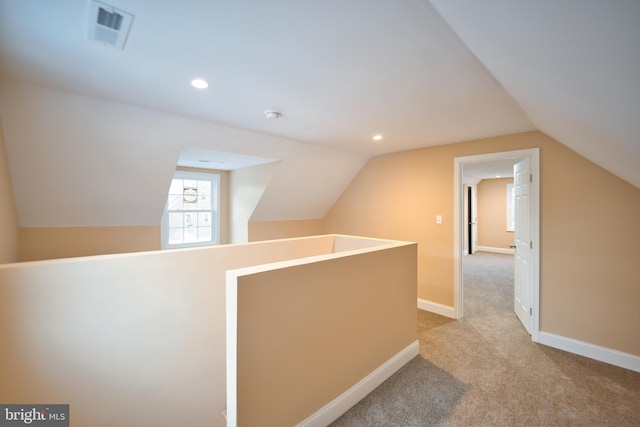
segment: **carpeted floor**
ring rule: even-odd
[[[359,403],[334,422],[332,426],[559,426],[640,426],[640,373],[627,370],[534,343],[519,322],[513,312],[513,256],[479,252],[464,259],[464,319],[459,321],[418,310],[418,336],[420,344],[420,354]]]

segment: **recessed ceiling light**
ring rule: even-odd
[[[208,82],[202,79],[195,79],[191,81],[191,85],[195,88],[200,89],[204,89],[208,88],[209,84]]]
[[[374,136],[373,135],[373,140],[378,141],[382,140],[382,135],[378,134]]]

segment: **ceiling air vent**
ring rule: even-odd
[[[90,18],[88,35],[90,39],[121,49],[123,49],[133,20],[133,15],[115,8],[104,3],[95,0],[90,2]]]

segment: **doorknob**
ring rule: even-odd
[[[514,249],[516,248],[516,245],[514,244],[509,244],[509,248]]]

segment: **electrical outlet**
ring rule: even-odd
[[[440,225],[442,224],[442,215],[437,215],[436,218],[436,223]]]

